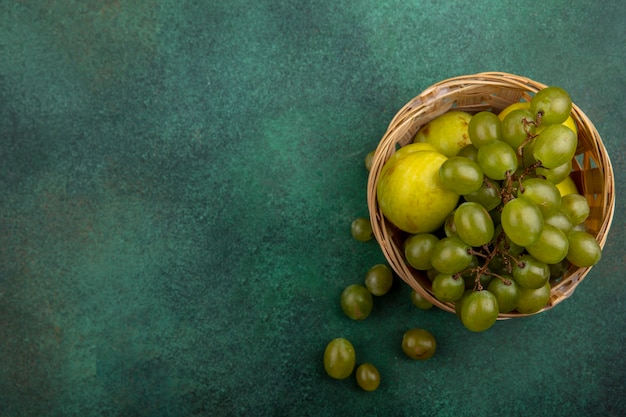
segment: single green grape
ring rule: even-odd
[[[569,247],[569,242],[567,236],[559,229],[549,224],[544,224],[538,240],[532,244],[526,246],[526,251],[536,259],[547,264],[554,264],[562,261],[567,255]]]
[[[380,375],[378,370],[375,366],[370,363],[364,363],[359,366],[356,371],[356,379],[359,386],[364,390],[369,392],[374,391],[379,387],[380,381]]]
[[[455,209],[447,216],[444,222],[444,232],[446,237],[455,236],[457,233],[456,226],[454,222],[454,216],[456,209]]]
[[[556,168],[572,160],[576,152],[578,142],[576,134],[569,128],[561,124],[548,125],[535,139],[533,150],[533,155],[536,160],[541,162],[542,166],[546,168]]]
[[[417,360],[425,360],[430,358],[435,354],[437,345],[436,340],[430,332],[424,329],[415,328],[408,330],[404,333],[401,346],[403,351],[409,358]]]
[[[522,181],[521,186],[518,190],[517,195],[519,197],[523,196],[534,202],[538,207],[544,217],[552,214],[557,211],[561,203],[561,195],[559,190],[556,185],[545,179],[537,178],[529,178]]]
[[[568,160],[567,162],[563,164],[553,168],[537,167],[535,170],[536,175],[543,177],[547,180],[554,184],[558,184],[567,178],[570,174],[572,170],[572,160]]]
[[[432,268],[432,264],[430,258],[434,247],[439,240],[434,234],[423,233],[412,235],[405,240],[404,247],[405,256],[408,263],[413,267],[419,270],[427,270]]]
[[[517,109],[507,114],[502,122],[502,140],[508,144],[513,148],[516,149],[528,139],[529,135],[533,135],[535,133],[534,116],[529,110],[523,109]]]
[[[366,287],[372,295],[379,296],[385,295],[390,289],[393,283],[393,274],[390,268],[384,264],[376,264],[367,271],[365,279],[365,285]]]
[[[456,236],[450,236],[439,240],[434,247],[431,254],[431,262],[434,268],[441,273],[452,274],[462,271],[469,265],[472,260],[471,247]]]
[[[421,294],[418,292],[412,289],[411,294],[411,300],[414,306],[415,306],[421,310],[428,310],[432,308],[433,304]]]
[[[556,212],[548,216],[544,217],[545,224],[549,224],[559,229],[567,236],[573,230],[573,226],[568,216],[561,210],[557,210]]]
[[[323,360],[324,366],[327,373],[330,377],[337,379],[344,379],[351,375],[355,365],[356,359],[355,351],[353,345],[346,338],[336,338],[329,342],[325,350]]]
[[[478,150],[477,159],[478,164],[483,171],[484,175],[495,180],[502,180],[507,177],[507,173],[511,174],[515,172],[518,167],[518,160],[516,152],[511,146],[504,142],[497,140],[481,146]]]
[[[432,291],[434,296],[439,300],[443,302],[450,302],[458,300],[462,296],[465,289],[465,281],[456,274],[438,274],[432,283]]]
[[[459,156],[455,156],[444,161],[439,170],[439,175],[442,182],[447,188],[458,194],[467,194],[478,190],[483,183],[483,172],[477,163],[467,158]]]
[[[475,291],[468,295],[462,302],[460,317],[463,325],[468,329],[474,332],[481,332],[486,330],[493,326],[497,320],[499,309],[497,300],[494,294],[487,290]]]
[[[501,223],[504,231],[509,239],[518,245],[525,247],[534,243],[538,240],[543,229],[544,223],[540,209],[531,201],[523,197],[519,197],[506,203],[502,209],[501,218]]]
[[[454,216],[454,222],[457,233],[461,240],[471,246],[478,247],[488,243],[494,238],[494,224],[487,210],[483,206],[478,203],[472,202],[463,202],[456,210]]]
[[[473,145],[472,144],[468,144],[461,148],[458,152],[456,156],[464,157],[473,161],[476,162],[478,149]]]
[[[473,192],[462,195],[466,201],[479,203],[489,211],[494,209],[499,206],[502,201],[501,192],[500,194],[501,189],[497,181],[492,180],[488,178],[484,178],[483,183],[479,189]]]
[[[519,285],[524,288],[535,289],[542,287],[547,283],[550,277],[550,270],[548,264],[540,261],[528,254],[524,254],[519,257],[518,262],[514,263],[512,269],[512,276]]]
[[[352,284],[345,288],[342,292],[340,299],[341,307],[344,313],[350,318],[354,320],[363,320],[369,316],[373,308],[373,299],[369,290],[364,286],[357,284]]]
[[[556,264],[551,264],[549,265],[550,273],[550,279],[557,279],[563,277],[563,276],[567,271],[571,264],[571,263],[566,259]]]
[[[500,139],[502,134],[502,123],[495,113],[488,111],[482,111],[472,116],[468,125],[468,134],[471,142],[476,148],[480,148],[483,145]]]
[[[502,279],[493,279],[487,288],[487,290],[495,296],[500,313],[508,313],[514,310],[517,306],[520,295],[520,290],[519,286],[513,278],[509,275],[502,275]]]
[[[569,262],[579,267],[589,267],[594,265],[601,260],[602,251],[596,239],[590,233],[582,231],[573,231],[568,235],[569,245],[569,249],[566,257]]]
[[[532,289],[520,287],[520,297],[516,309],[519,312],[523,314],[532,314],[538,312],[546,306],[550,300],[551,288],[550,284],[548,281],[545,285],[537,289]]]
[[[567,91],[560,87],[554,86],[549,86],[537,92],[530,102],[530,111],[537,117],[541,112],[541,125],[547,125],[562,124],[570,116],[572,108],[572,101]]]
[[[372,226],[368,218],[359,217],[354,220],[351,225],[351,233],[354,239],[364,242],[371,240],[373,236]]]
[[[579,194],[569,194],[561,197],[561,203],[560,210],[566,214],[573,226],[576,226],[584,222],[590,214],[590,207],[586,198]]]

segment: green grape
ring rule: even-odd
[[[516,309],[519,312],[523,314],[532,314],[537,312],[544,308],[549,303],[551,291],[550,283],[548,281],[545,285],[537,289],[532,289],[520,287],[520,297]]]
[[[459,156],[464,157],[473,161],[476,162],[477,158],[477,153],[478,149],[473,145],[472,144],[468,144],[460,149],[457,154],[457,156]]]
[[[569,194],[561,197],[561,203],[560,210],[566,214],[573,226],[579,225],[586,220],[590,213],[590,207],[586,198],[579,194]]]
[[[547,126],[535,139],[533,150],[533,155],[536,160],[541,162],[542,166],[548,168],[556,168],[572,160],[576,152],[578,140],[576,134],[569,128],[561,124]]]
[[[372,150],[365,156],[364,161],[365,168],[369,171],[371,170],[372,163],[375,152],[375,150]]]
[[[473,192],[479,189],[483,183],[483,172],[477,163],[467,158],[458,156],[454,156],[444,161],[439,170],[439,175],[441,180],[446,187],[458,194],[465,194]]]
[[[512,275],[516,282],[523,288],[536,289],[545,285],[548,281],[550,277],[550,270],[548,264],[540,261],[528,254],[525,254],[519,257],[518,262],[513,264]]]
[[[440,272],[436,269],[434,267],[429,269],[426,272],[427,277],[431,283]]]
[[[478,164],[481,168],[486,176],[495,180],[502,180],[506,178],[508,173],[513,174],[518,167],[518,160],[516,152],[513,148],[503,141],[496,141],[483,145],[478,149],[477,160]]]
[[[552,214],[557,211],[561,203],[561,195],[559,189],[552,183],[545,179],[537,178],[531,178],[524,180],[521,184],[522,186],[518,189],[517,196],[520,197],[524,196],[534,202],[539,208],[544,217]]]
[[[434,295],[439,301],[446,302],[450,302],[458,300],[462,296],[465,289],[465,281],[460,277],[455,274],[439,274],[432,283],[432,291]]]
[[[594,236],[587,232],[581,231],[574,231],[568,235],[569,245],[569,250],[567,254],[567,260],[577,267],[589,267],[594,265],[601,260],[602,251]]]
[[[390,268],[384,264],[376,264],[367,271],[365,279],[365,285],[372,295],[381,296],[387,293],[390,289],[393,283],[393,274]]]
[[[523,168],[527,168],[536,164],[537,160],[535,159],[533,153],[534,149],[535,137],[527,142],[525,146],[521,150],[521,157],[520,161]]]
[[[431,254],[431,262],[434,268],[441,273],[452,274],[462,271],[469,265],[472,260],[471,247],[456,236],[450,236],[442,239],[437,242]]]
[[[568,252],[569,244],[567,236],[559,229],[549,224],[544,224],[542,231],[538,240],[532,244],[525,247],[528,253],[538,260],[547,264],[554,264],[562,261],[566,256]]]
[[[550,273],[550,279],[556,279],[561,277],[566,273],[568,269],[571,264],[567,259],[564,260],[556,264],[551,264],[549,265]]]
[[[344,379],[351,375],[355,365],[356,359],[355,351],[353,346],[346,338],[337,338],[329,342],[325,350],[323,359],[325,370],[330,377],[337,379]]]
[[[369,392],[374,391],[379,387],[380,381],[380,376],[379,372],[375,366],[370,363],[364,363],[359,366],[356,371],[356,379],[359,386],[364,390]]]
[[[466,243],[471,246],[476,247],[484,245],[488,243],[493,239],[494,233],[494,224],[487,210],[480,204],[473,202],[463,202],[456,210],[454,216],[454,222],[458,236]]]
[[[447,238],[448,237],[453,236],[457,234],[456,227],[454,221],[454,215],[456,210],[453,210],[446,218],[444,222],[444,232]]]
[[[354,239],[364,242],[371,240],[373,236],[373,232],[372,227],[370,222],[368,218],[359,217],[354,220],[351,225],[351,233]]]
[[[562,88],[554,86],[549,86],[537,92],[530,102],[530,110],[536,117],[541,112],[541,125],[548,124],[548,125],[561,124],[570,116],[572,108],[572,101],[567,91]]]
[[[430,358],[435,354],[437,345],[434,336],[428,331],[424,329],[415,328],[406,331],[403,336],[402,343],[402,350],[409,358],[419,360],[425,360]]]
[[[486,290],[475,291],[468,295],[462,302],[460,318],[464,326],[468,329],[475,332],[481,332],[487,330],[495,324],[499,313],[499,309],[497,300],[494,294]]]
[[[528,138],[530,134],[534,134],[535,130],[535,123],[525,124],[524,121],[530,122],[534,122],[534,115],[529,110],[523,109],[517,109],[507,114],[502,122],[502,140],[508,144],[513,148],[516,149],[524,143]]]
[[[501,190],[497,182],[488,178],[484,178],[483,183],[479,189],[473,192],[462,195],[466,201],[473,202],[480,204],[487,209],[489,212],[499,206],[502,201],[500,192]]]
[[[500,313],[508,313],[514,310],[517,306],[520,295],[520,288],[513,278],[509,275],[503,275],[504,280],[500,279],[493,279],[487,288],[488,291],[494,294]]]
[[[435,245],[439,240],[435,235],[424,233],[422,234],[416,234],[411,236],[405,241],[404,248],[405,256],[408,263],[413,267],[419,270],[427,270],[433,268],[430,259],[432,251]]]
[[[477,149],[486,144],[500,139],[502,132],[502,124],[497,115],[489,111],[482,111],[472,116],[468,125],[468,134],[471,142]]]
[[[421,294],[418,292],[412,289],[411,294],[411,300],[413,304],[414,305],[418,308],[422,310],[428,310],[432,308],[433,304]]]
[[[518,245],[525,247],[534,243],[539,239],[544,223],[540,209],[531,201],[523,197],[519,197],[510,201],[504,205],[501,215],[501,224],[506,235],[510,240]]]
[[[547,180],[554,184],[558,184],[567,178],[570,174],[572,170],[572,160],[568,160],[567,162],[563,164],[553,168],[537,167],[535,170],[536,175],[543,177]]]
[[[366,287],[358,284],[352,284],[344,289],[340,297],[341,307],[344,313],[350,318],[354,320],[363,320],[368,317],[372,310],[373,306],[373,299],[371,294]]]
[[[544,223],[549,224],[557,228],[563,232],[567,236],[573,230],[573,226],[567,215],[561,210],[557,210],[556,212],[548,216],[544,217]]]

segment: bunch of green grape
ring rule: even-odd
[[[416,269],[425,271],[432,283],[432,293],[439,301],[455,303],[456,312],[464,326],[473,331],[484,331],[492,326],[500,313],[516,312],[530,314],[540,311],[550,302],[551,281],[561,277],[570,264],[580,267],[592,266],[601,259],[601,249],[594,236],[586,231],[584,224],[591,210],[586,198],[578,193],[562,195],[556,185],[570,175],[578,143],[577,133],[562,123],[571,115],[572,103],[569,94],[560,87],[548,87],[536,93],[527,107],[511,111],[502,119],[490,111],[482,111],[472,116],[467,130],[472,143],[443,163],[438,174],[444,185],[462,196],[459,206],[448,216],[441,234],[429,233],[412,235],[405,241],[404,250],[407,262]]]

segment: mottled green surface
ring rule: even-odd
[[[347,1],[41,0],[5,0],[0,3],[0,416],[393,416],[621,416],[626,414],[626,310],[624,218],[626,11],[621,1]],[[366,214],[364,156],[376,145],[397,109],[428,86],[447,77],[488,70],[506,71],[565,87],[598,128],[610,153],[617,177],[617,214],[602,259],[572,297],[547,314],[500,323],[483,335],[464,331],[454,315],[437,310],[422,312],[410,305],[408,287],[398,282],[387,296],[377,299],[373,313],[365,322],[350,322],[339,309],[339,294],[346,285],[362,281],[367,268],[384,259],[375,242],[361,243],[350,238],[350,220]],[[383,378],[378,392],[364,393],[353,380],[335,381],[325,375],[321,358],[327,341],[342,336],[352,340],[359,361],[376,363]],[[440,344],[436,356],[425,362],[409,361],[399,348],[403,331],[416,325],[431,330]]]

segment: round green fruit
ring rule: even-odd
[[[325,370],[329,376],[335,379],[344,379],[351,375],[355,365],[356,359],[355,351],[353,346],[346,338],[337,338],[329,342],[325,350],[323,359]]]
[[[392,161],[390,166],[384,166],[377,184],[377,198],[380,209],[388,220],[400,229],[413,234],[433,232],[442,226],[447,216],[457,206],[459,195],[444,186],[439,176],[439,168],[448,159],[439,152],[429,151],[419,151],[410,153]]]
[[[429,331],[422,329],[416,328],[408,330],[404,333],[402,341],[402,349],[409,358],[417,360],[425,360],[430,358],[435,354],[437,345],[434,336]]]
[[[460,111],[450,111],[439,116],[420,128],[415,137],[413,142],[421,142],[429,143],[436,147],[441,153],[448,157],[456,156],[461,148],[471,143],[468,132],[468,126],[471,119],[472,115],[466,112]]]

